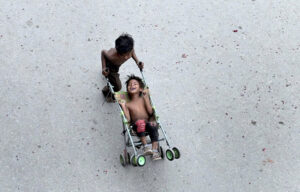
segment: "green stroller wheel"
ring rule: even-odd
[[[179,152],[178,148],[174,147],[172,148],[175,156],[175,159],[179,159],[180,157],[180,150]]]
[[[137,165],[137,159],[135,155],[132,155],[130,159],[131,164],[136,167]]]
[[[125,159],[123,154],[120,154],[120,161],[121,165],[125,167],[126,165]]]
[[[141,167],[145,165],[146,161],[146,159],[144,155],[139,155],[137,158],[137,165]]]
[[[173,151],[169,149],[166,150],[166,155],[167,159],[171,161],[174,160],[175,155]]]

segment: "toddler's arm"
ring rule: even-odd
[[[147,88],[145,88],[143,92],[144,99],[146,107],[146,109],[149,115],[153,114],[153,109],[150,101],[149,94],[149,89]]]
[[[127,107],[125,102],[121,102],[120,100],[119,104],[120,104],[122,109],[123,109],[125,116],[128,122],[130,122],[131,121],[130,116],[129,110],[128,107]]]
[[[102,68],[102,74],[105,76],[107,76],[109,72],[107,71],[106,70],[106,58],[105,60],[106,56],[106,51],[104,50],[102,50],[101,53]]]

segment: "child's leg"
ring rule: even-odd
[[[140,137],[140,138],[143,145],[143,155],[152,155],[153,153],[150,147],[148,146],[147,145],[146,137],[144,136]]]
[[[139,120],[134,123],[133,124],[133,130],[136,132],[140,139],[142,143],[143,147],[143,151],[144,151],[143,155],[151,155],[152,153],[152,151],[150,147],[148,145],[147,147],[147,142],[145,132],[138,132],[138,126],[142,129],[143,126],[145,126],[145,122],[140,122]]]
[[[147,143],[146,138],[147,137],[144,136],[140,137],[140,139],[143,145],[145,146]]]
[[[117,92],[121,90],[122,86],[119,76],[119,73],[117,73],[111,72],[108,77],[110,82],[110,83],[115,87],[113,88],[115,92]]]
[[[146,125],[146,129],[149,133],[150,138],[152,143],[152,148],[153,150],[157,150],[158,148],[158,136],[159,138],[158,128],[156,124],[152,123],[149,123],[149,121]]]
[[[152,160],[158,160],[162,158],[160,152],[159,154],[158,146],[158,142],[159,136],[158,131],[158,127],[156,123],[155,124],[153,123],[147,123],[147,130],[149,133],[152,143],[152,152],[153,152],[152,156]]]
[[[110,91],[108,86],[104,86],[106,87],[103,87],[102,92],[105,98],[109,93]]]
[[[120,90],[121,90],[122,86],[119,76],[119,74],[117,73],[112,72],[107,76],[109,80],[109,81],[113,87],[114,91],[116,92]],[[104,97],[109,98],[113,100],[114,100],[114,98],[108,86],[105,86],[102,90],[102,92],[104,96]]]
[[[154,142],[152,142],[152,149],[154,150],[158,150],[158,142],[156,141]]]

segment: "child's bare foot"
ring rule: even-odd
[[[150,147],[146,146],[143,148],[144,153],[142,154],[145,155],[152,155],[153,153]]]
[[[162,159],[160,153],[158,152],[153,152],[152,160],[158,160]]]

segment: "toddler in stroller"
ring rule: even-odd
[[[168,148],[165,152],[167,159],[171,161],[180,158],[180,153],[177,147],[171,147],[165,131],[164,130],[159,120],[156,109],[153,103],[150,95],[148,86],[146,84],[142,70],[140,69],[142,79],[131,74],[126,82],[126,87],[128,92],[121,91],[115,92],[108,78],[106,78],[108,87],[116,100],[121,113],[123,128],[124,143],[125,145],[123,153],[120,154],[120,163],[124,166],[131,163],[134,166],[144,166],[146,162],[145,155],[152,155],[152,159],[155,160],[164,159],[164,154],[163,149],[160,145],[160,141],[166,141]],[[128,147],[133,147],[133,155],[128,151]],[[141,146],[143,150],[142,154],[137,152]],[[159,138],[159,129],[162,134],[163,138]],[[147,141],[146,136],[150,136],[151,142]],[[140,140],[134,140],[134,136],[138,136]]]

